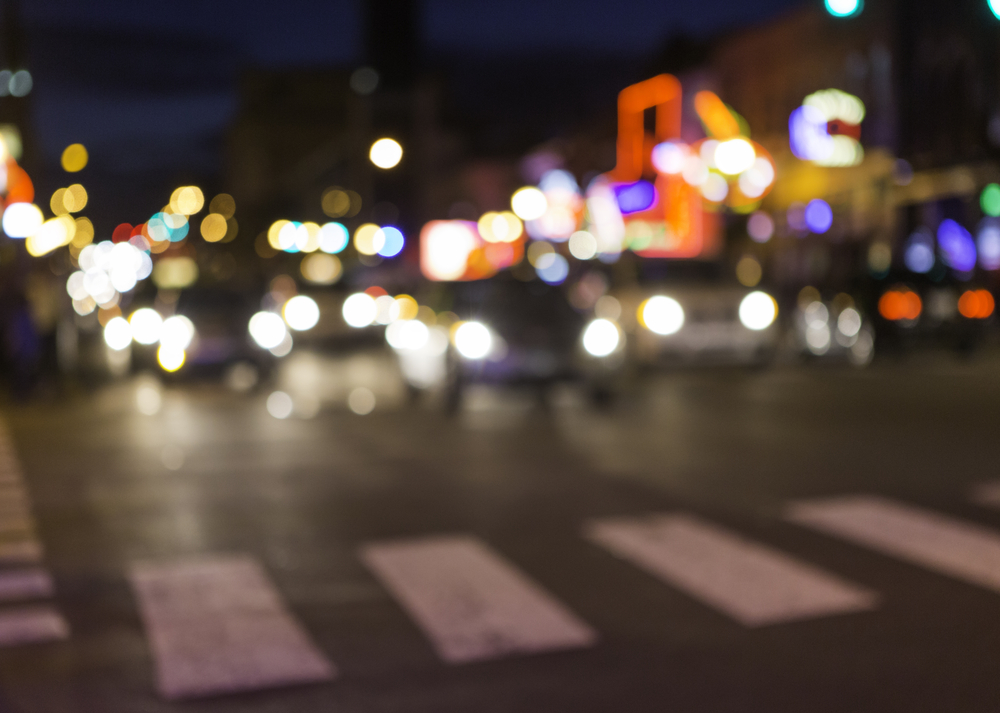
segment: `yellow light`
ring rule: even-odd
[[[478,228],[480,236],[488,242],[514,242],[520,237],[523,231],[523,225],[520,219],[508,210],[500,213],[494,212],[485,213],[478,221]]]
[[[203,238],[209,242],[219,242],[225,238],[227,230],[227,223],[225,217],[218,213],[209,213],[202,221],[200,229]]]
[[[184,349],[179,349],[162,346],[157,349],[157,359],[160,366],[167,372],[175,372],[181,368],[185,361],[186,355]]]
[[[82,248],[93,242],[95,233],[93,225],[89,218],[83,217],[75,218],[75,226],[76,224],[75,234],[72,240],[72,245],[78,248]]]
[[[67,192],[67,188],[58,188],[52,195],[50,201],[50,208],[53,214],[57,216],[63,215],[69,212],[65,205],[65,197]]]
[[[404,294],[396,297],[393,307],[389,313],[396,312],[396,319],[406,321],[411,320],[416,318],[419,310],[419,305],[413,297]]]
[[[83,169],[87,165],[89,156],[85,147],[79,143],[74,143],[65,148],[61,157],[61,164],[64,170],[68,172],[77,172]]]
[[[749,142],[741,138],[737,138],[720,142],[715,149],[714,156],[716,165],[721,172],[728,175],[737,175],[750,168],[756,159],[755,150]]]
[[[269,245],[274,249],[279,251],[282,250],[281,244],[279,238],[280,233],[285,226],[292,224],[287,220],[282,219],[274,222],[268,230],[267,236]]]
[[[384,237],[377,224],[367,223],[360,226],[356,231],[354,237],[354,244],[359,253],[366,255],[374,255],[384,246]]]
[[[153,283],[162,289],[183,289],[194,283],[198,277],[198,266],[191,257],[172,257],[160,259],[156,262],[152,274]]]
[[[220,214],[225,219],[232,218],[235,213],[236,207],[235,201],[231,195],[223,193],[218,195],[213,198],[209,206],[210,212]]]
[[[192,215],[200,211],[204,204],[204,196],[200,188],[196,186],[186,186],[176,189],[171,196],[169,206],[170,210],[174,213],[184,215]]]
[[[87,206],[88,196],[84,187],[80,184],[73,184],[66,189],[63,195],[63,201],[66,211],[71,213],[78,212]]]
[[[342,274],[342,265],[337,255],[329,255],[325,253],[315,253],[304,258],[300,266],[300,270],[303,276],[307,281],[317,284],[334,284]]]
[[[370,150],[370,159],[378,168],[387,169],[395,167],[401,160],[403,151],[399,143],[392,139],[388,138],[383,138],[374,142]]]
[[[76,227],[75,221],[68,216],[60,216],[44,222],[35,233],[26,238],[26,248],[29,254],[36,257],[44,255],[58,248],[69,244],[75,235]]]
[[[739,260],[736,269],[737,280],[743,285],[747,287],[754,287],[760,282],[762,275],[762,269],[760,264],[753,256],[745,256]]]

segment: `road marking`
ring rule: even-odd
[[[874,593],[772,549],[686,514],[600,520],[590,524],[584,531],[588,539],[707,605],[720,611],[746,626],[752,627],[868,610],[875,607],[877,598]]]
[[[985,483],[978,486],[973,490],[972,497],[973,501],[981,505],[997,508],[1000,508],[1000,482],[994,482],[990,483]]]
[[[563,605],[480,540],[468,535],[376,543],[363,547],[360,556],[426,634],[442,659],[453,664],[492,659],[512,655],[586,647],[595,643],[598,634]]]
[[[0,601],[7,601],[36,598],[44,598],[53,596],[54,589],[51,576],[44,570],[39,568],[0,571]]]
[[[156,666],[159,692],[168,700],[267,688],[300,683],[327,681],[333,678],[337,671],[311,641],[286,608],[259,563],[249,556],[204,556],[161,563],[149,562],[137,563],[131,568],[130,579],[138,598]]]
[[[69,628],[63,617],[56,611],[49,607],[32,606],[15,609],[0,610],[0,646],[9,646],[30,643],[61,640],[69,637]]]
[[[874,496],[854,496],[796,503],[787,512],[787,519],[958,579],[1000,592],[1000,532],[915,507]]]

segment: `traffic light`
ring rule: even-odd
[[[825,0],[825,5],[828,13],[836,17],[849,17],[859,14],[863,8],[863,0]],[[989,0],[991,6],[995,4],[1000,6],[1000,0]]]

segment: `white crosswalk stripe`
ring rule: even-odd
[[[179,699],[331,680],[337,670],[315,646],[288,611],[258,562],[249,556],[202,556],[161,563],[147,562],[134,564],[129,577],[138,599],[154,657],[159,691],[167,699]]]
[[[375,543],[362,547],[361,559],[383,583],[426,634],[443,660],[454,664],[491,659],[516,654],[534,653],[591,646],[597,640],[597,633],[557,600],[478,539],[466,535]]]
[[[981,526],[905,504],[874,496],[853,496],[794,503],[785,516],[794,522],[967,582],[1000,592],[1000,532]]]
[[[877,599],[874,593],[784,554],[686,514],[598,520],[584,530],[588,539],[710,607],[718,610],[746,626],[760,626],[873,609]]]

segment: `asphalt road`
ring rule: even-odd
[[[69,623],[68,639],[0,648],[0,711],[12,713],[154,711],[562,712],[765,711],[771,713],[996,711],[1000,695],[1000,587],[989,582],[1000,541],[1000,509],[973,500],[976,486],[1000,479],[1000,359],[982,355],[971,362],[942,357],[877,363],[863,371],[832,367],[691,372],[658,376],[607,413],[594,412],[571,390],[555,395],[546,409],[518,394],[475,392],[460,416],[449,419],[430,405],[408,405],[391,383],[371,414],[359,417],[331,396],[312,418],[274,419],[265,408],[268,389],[245,397],[199,383],[166,387],[157,414],[137,411],[134,381],[52,403],[9,406],[4,415],[31,496],[44,569],[55,581],[51,607]],[[171,702],[158,693],[151,630],[129,575],[135,562],[191,562],[204,555],[250,555],[301,632],[338,673],[333,680]],[[370,542],[419,542],[444,534],[480,544],[595,636],[590,644],[488,653],[476,660],[449,661],[426,621],[360,553]],[[766,599],[779,613],[773,621],[755,622],[735,615],[754,576],[753,557],[679,540],[672,578],[583,536],[595,519],[675,514],[761,547],[871,597],[863,607],[785,618],[781,597]],[[790,502],[874,494],[875,536],[859,540],[788,520]],[[883,519],[879,503],[902,503],[931,518],[909,526]],[[428,577],[424,587],[457,575],[445,568]],[[480,592],[486,608],[504,585]],[[898,538],[896,544],[871,544],[884,531]],[[781,587],[782,577],[768,575],[763,587]]]

